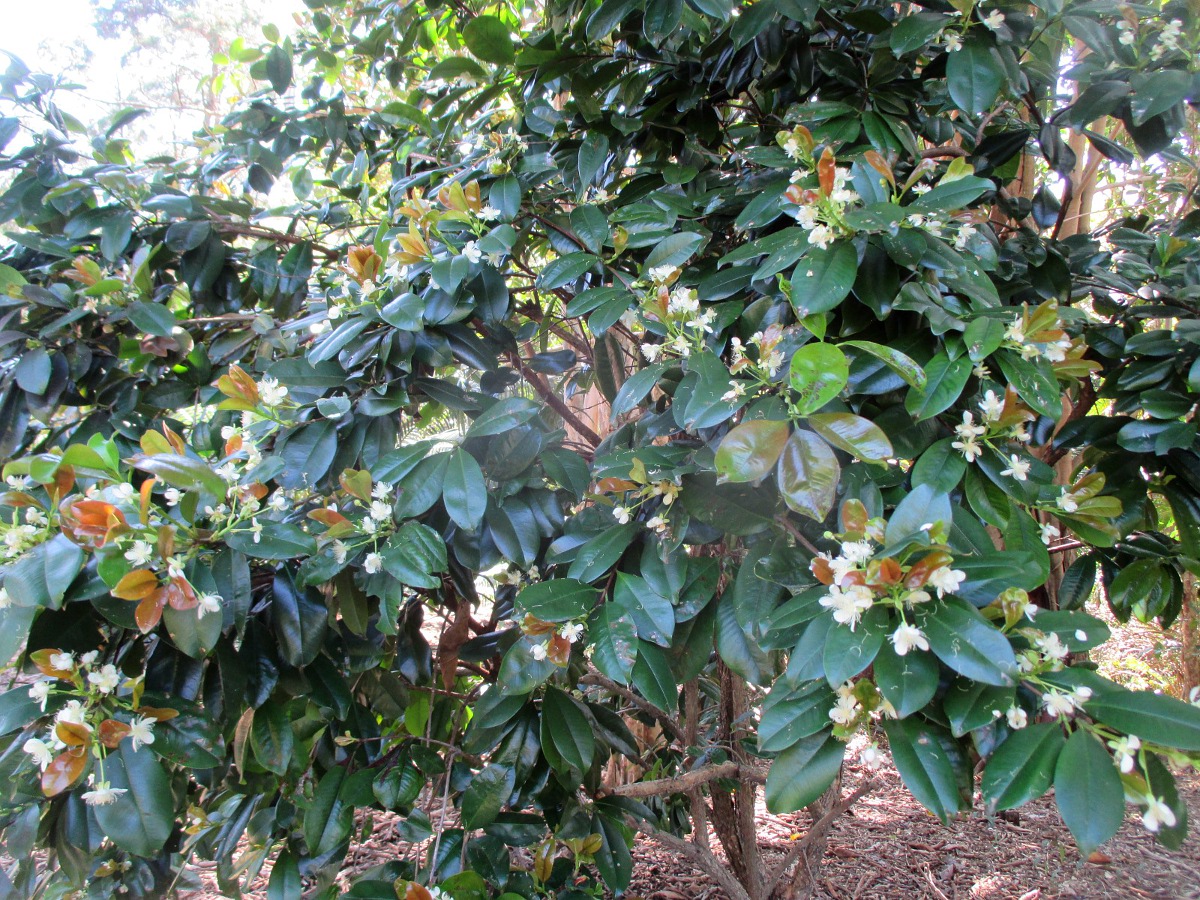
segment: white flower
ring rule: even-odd
[[[981,362],[973,367],[972,372],[974,376],[980,379],[990,378],[991,372],[988,366]]]
[[[643,343],[641,346],[641,351],[644,357],[650,362],[655,362],[661,354],[663,347],[661,344]]]
[[[343,541],[335,539],[331,545],[335,562],[340,565],[346,562],[348,552],[348,547]]]
[[[112,788],[108,782],[100,782],[95,785],[93,789],[84,793],[82,796],[85,803],[92,806],[99,805],[107,805],[115,802],[121,794],[125,793],[127,789],[120,789]]]
[[[469,241],[464,246],[462,250],[462,254],[471,264],[478,264],[482,259],[483,254],[476,241]]]
[[[45,712],[47,701],[51,688],[51,681],[38,681],[30,687],[28,693],[29,697],[39,704],[41,710]]]
[[[19,491],[25,491],[31,486],[31,477],[26,475],[11,475],[5,479],[8,486],[14,490]]]
[[[157,720],[150,717],[139,716],[133,718],[129,724],[129,736],[132,741],[132,747],[135,752],[143,745],[153,744],[155,739],[151,729]]]
[[[1058,634],[1051,632],[1036,638],[1035,642],[1042,654],[1048,659],[1056,661],[1064,660],[1069,654],[1069,649],[1061,640]]]
[[[1045,523],[1040,526],[1040,534],[1042,542],[1047,546],[1051,545],[1053,541],[1061,536],[1061,531],[1057,527],[1050,523]]]
[[[1030,469],[1032,465],[1031,461],[1022,459],[1016,453],[1009,456],[1009,467],[999,472],[1003,476],[1012,476],[1015,480],[1023,482],[1027,480]]]
[[[176,557],[171,557],[167,559],[168,567],[168,574],[171,579],[178,579],[184,577],[183,565],[183,561]]]
[[[1078,706],[1074,695],[1051,689],[1042,698],[1045,709],[1054,717],[1061,717],[1073,714]]]
[[[856,541],[846,542],[841,545],[841,556],[853,565],[857,566],[869,560],[873,556],[874,552],[870,541]]]
[[[166,489],[164,492],[164,499],[169,507],[173,507],[179,504],[182,498],[182,493],[179,489],[171,487]]]
[[[961,36],[956,32],[947,32],[944,34],[945,40],[946,50],[951,53],[960,51],[964,45]]]
[[[1061,510],[1067,513],[1072,513],[1078,511],[1078,503],[1076,498],[1073,493],[1066,488],[1064,488],[1058,501],[1058,505]]]
[[[844,590],[836,585],[831,585],[827,596],[820,598],[820,606],[834,610],[833,617],[836,622],[846,625],[853,631],[864,612],[872,607],[874,598],[870,589],[861,585],[853,585]]]
[[[724,402],[732,402],[744,396],[745,394],[745,387],[741,382],[734,380],[730,380],[730,389],[720,398]]]
[[[897,655],[904,656],[914,648],[927,651],[930,647],[925,634],[915,626],[903,623],[889,636]]]
[[[985,394],[983,400],[979,402],[979,407],[986,421],[997,421],[1001,416],[1003,412],[1005,404],[1004,399],[997,396],[993,390],[988,390]]]
[[[955,441],[951,443],[952,448],[960,451],[968,462],[973,462],[981,456],[983,451],[981,446],[974,437],[959,441]]]
[[[1023,319],[1018,316],[1007,327],[1004,335],[1005,339],[1014,343],[1020,344],[1025,342],[1025,336]]]
[[[112,488],[113,493],[118,501],[130,502],[136,495],[134,488],[129,483],[121,483]]]
[[[385,482],[376,482],[372,489],[371,496],[378,500],[389,499],[393,487]]]
[[[912,607],[919,604],[929,602],[932,598],[928,592],[923,590],[912,590],[907,593],[903,599],[903,601],[907,606]]]
[[[982,20],[982,24],[991,30],[996,31],[1005,23],[1005,15],[998,10],[994,10]]]
[[[364,561],[364,570],[369,574],[373,574],[377,573],[382,569],[383,563],[383,558],[378,552],[372,552],[367,555]]]
[[[585,627],[580,623],[569,623],[563,625],[560,629],[559,634],[570,643],[576,642],[582,636]]]
[[[1163,799],[1148,794],[1145,798],[1147,807],[1142,819],[1144,827],[1152,833],[1157,833],[1162,826],[1169,828],[1176,826],[1176,816]]]
[[[630,515],[631,511],[627,508],[623,506],[616,506],[612,511],[614,518],[622,525],[627,524],[630,520]]]
[[[1136,755],[1141,747],[1140,739],[1134,735],[1129,736],[1108,742],[1109,746],[1113,749],[1119,769],[1123,774],[1130,774],[1136,763]]]
[[[133,546],[125,552],[124,557],[131,565],[138,566],[144,566],[149,564],[153,557],[153,546],[145,540],[135,540]]]
[[[485,222],[497,220],[501,214],[500,210],[493,206],[489,205],[485,205],[478,211],[477,216],[480,220]]]
[[[260,398],[263,404],[269,407],[274,407],[280,405],[288,395],[288,388],[280,384],[278,380],[270,376],[264,376],[258,383],[258,387]]]
[[[545,643],[534,643],[531,647],[531,656],[536,661],[544,661],[547,656],[547,647]]]
[[[1118,24],[1118,30],[1125,26],[1117,41],[1122,45],[1129,46],[1134,44],[1136,40],[1136,35],[1130,30],[1125,30],[1129,28],[1128,23],[1122,22]]]
[[[677,287],[671,292],[668,304],[667,311],[669,315],[679,315],[688,316],[699,311],[700,306],[698,296],[696,292],[683,287]]]
[[[53,759],[53,754],[50,748],[43,742],[35,738],[31,738],[23,744],[22,748],[25,753],[31,756],[40,769],[44,772]]]
[[[235,484],[240,478],[237,463],[233,461],[230,461],[217,468],[217,474],[230,484]]]
[[[375,520],[381,522],[387,521],[391,519],[393,511],[392,505],[382,500],[375,500],[371,502],[370,511],[370,517]]]
[[[816,207],[810,206],[800,206],[795,213],[795,217],[799,226],[804,229],[809,230],[816,228],[818,224]],[[802,177],[804,173],[796,173]]]
[[[70,700],[66,705],[56,713],[55,720],[58,723],[82,725],[86,725],[86,710],[82,703],[78,700]]]
[[[202,618],[206,615],[212,613],[219,613],[221,609],[222,598],[218,595],[213,593],[202,593],[198,598],[198,603],[197,612],[198,618]]]
[[[99,657],[99,651],[93,650],[82,654],[79,660],[79,665],[82,667],[87,667],[92,665]]]
[[[1007,712],[1006,716],[1009,727],[1014,730],[1019,730],[1025,728],[1028,723],[1028,714],[1023,708],[1013,705]]]
[[[961,424],[955,426],[956,435],[963,441],[968,441],[985,434],[987,430],[986,426],[980,425],[975,425],[974,420],[973,413],[969,411],[964,411]]]
[[[939,598],[943,597],[947,594],[952,594],[956,592],[966,577],[966,573],[961,570],[956,570],[946,566],[941,566],[931,572],[927,578],[927,584],[935,588]]]
[[[113,664],[106,664],[98,671],[90,672],[87,677],[88,682],[102,694],[110,694],[119,686],[121,678],[120,674]]]
[[[259,522],[257,518],[251,520],[251,529],[253,543],[258,544],[261,542],[261,537],[263,530],[263,525]],[[177,576],[172,572],[173,577],[181,577],[181,575]]]
[[[873,771],[878,769],[883,764],[883,757],[876,743],[872,743],[861,751],[859,758],[860,764]]]
[[[659,285],[666,284],[676,272],[676,267],[669,265],[663,265],[650,268],[647,275],[654,284]]]
[[[652,516],[646,523],[646,527],[656,533],[661,534],[669,528],[669,524],[666,519],[660,516]]]
[[[273,510],[277,512],[282,512],[286,510],[288,505],[288,501],[286,496],[282,490],[276,490],[271,496],[268,501],[268,506]]]
[[[360,525],[362,531],[367,534],[374,534],[378,529],[378,525],[374,519],[368,517],[363,519]]]
[[[859,704],[853,694],[840,694],[836,704],[829,712],[829,717],[835,724],[844,726],[848,725],[856,718],[859,708]]]
[[[0,587],[0,609],[8,609],[12,604],[11,597],[5,588]]]
[[[69,672],[74,670],[75,662],[73,655],[68,652],[58,652],[53,654],[49,658],[49,665],[54,669]]]
[[[226,425],[221,428],[220,435],[223,440],[228,441],[239,434],[239,430],[236,426],[230,425]]]
[[[809,232],[808,236],[810,244],[821,249],[826,249],[835,237],[835,233],[829,226],[823,225],[815,225]]]

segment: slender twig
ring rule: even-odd
[[[751,900],[750,896],[733,874],[712,852],[710,848],[698,845],[651,826],[650,830],[643,832],[652,840],[688,859],[698,868],[719,884],[731,900]]]
[[[792,845],[788,852],[768,878],[766,896],[770,897],[790,866],[805,848],[820,837],[830,824],[863,796],[880,786],[873,778],[865,782],[849,795],[835,802],[826,813],[813,823],[806,834]]]
[[[755,769],[749,769],[732,761],[707,766],[673,777],[620,785],[606,791],[604,796],[613,795],[632,797],[648,797],[668,795],[676,793],[687,793],[709,782],[724,778],[762,782],[766,779],[765,773]]]
[[[560,415],[593,449],[601,443],[602,439],[568,407],[541,376],[527,367],[517,354],[510,351],[508,356],[511,363],[544,401]]]
[[[592,671],[579,678],[579,683],[598,686],[618,695],[658,721],[664,730],[670,734],[673,740],[684,742],[684,734],[678,723],[666,712],[627,688],[615,682],[598,672]]]

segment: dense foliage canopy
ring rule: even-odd
[[[805,872],[765,871],[752,835],[756,791],[773,811],[833,811],[846,747],[871,765],[885,746],[909,789],[938,818],[1013,808],[1049,791],[1085,854],[1113,835],[1131,802],[1164,845],[1177,847],[1187,828],[1171,769],[1200,760],[1200,708],[1105,681],[1086,660],[1109,630],[1081,607],[1097,591],[1119,619],[1174,620],[1200,556],[1200,455],[1193,412],[1200,389],[1200,220],[1182,179],[1151,215],[1080,206],[1086,178],[1187,170],[1200,85],[1194,4],[832,0],[561,0],[504,4],[308,0],[308,29],[240,55],[263,86],[184,158],[138,161],[115,116],[106,134],[81,135],[55,82],[13,61],[0,86],[15,113],[0,121],[3,245],[0,269],[1,655],[27,676],[0,697],[0,822],[11,859],[3,887],[17,896],[159,896],[189,881],[187,858],[211,858],[228,893],[272,861],[271,896],[429,897],[584,896],[629,884],[633,830],[648,830],[711,871],[733,898],[785,897]],[[335,877],[368,808],[398,812],[400,835],[427,847],[348,884]],[[711,865],[710,829],[724,845],[730,868]]]

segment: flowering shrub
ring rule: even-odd
[[[63,116],[59,87],[13,63],[0,86],[18,114],[0,121],[8,235],[0,265],[1,655],[24,678],[0,696],[1,818],[14,896],[163,896],[191,882],[189,859],[213,859],[221,890],[234,894],[271,862],[270,896],[577,897],[628,887],[633,833],[644,830],[706,870],[737,900],[791,897],[810,871],[798,858],[845,805],[838,778],[847,755],[871,769],[889,755],[913,795],[939,818],[1014,808],[1049,791],[1085,855],[1113,836],[1130,803],[1162,844],[1177,848],[1187,827],[1172,775],[1200,755],[1200,708],[1105,681],[1086,657],[1109,633],[1083,606],[1094,595],[1120,619],[1173,621],[1200,555],[1200,462],[1192,413],[1200,386],[1196,213],[1161,222],[1111,209],[1103,234],[1078,230],[1082,172],[1165,165],[1192,151],[1198,30],[1186,5],[936,4],[588,0],[495,6],[309,3],[305,33],[245,55],[262,88],[184,159],[133,164],[112,130],[86,146]],[[760,859],[752,818],[759,789],[773,812],[812,811],[811,835],[770,872]],[[397,833],[421,851],[350,878],[340,870],[352,840],[375,826],[365,809],[395,813]],[[629,760],[635,781],[614,782],[614,758]],[[707,849],[715,832],[729,865]]]

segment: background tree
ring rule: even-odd
[[[267,44],[250,71],[270,87],[228,116],[199,159],[134,167],[70,143],[46,83],[13,66],[4,95],[47,118],[45,134],[10,144],[0,217],[15,223],[1,282],[0,452],[6,456],[2,653],[40,679],[0,696],[7,847],[49,849],[48,867],[9,872],[17,894],[162,895],[191,855],[214,858],[225,891],[273,859],[272,892],[330,896],[360,807],[399,810],[406,837],[432,839],[423,855],[371,871],[356,891],[423,900],[434,883],[454,897],[589,895],[581,865],[619,891],[629,882],[632,830],[643,829],[708,871],[733,898],[788,898],[801,890],[831,820],[869,784],[843,798],[838,776],[849,744],[869,763],[886,747],[912,793],[943,821],[970,809],[977,780],[987,813],[1017,806],[1049,790],[1085,854],[1115,833],[1129,797],[1162,843],[1178,847],[1187,825],[1171,772],[1200,753],[1200,709],[1100,679],[1085,658],[1109,631],[1079,607],[1099,588],[1118,617],[1172,622],[1200,544],[1200,467],[1195,448],[1197,216],[1176,205],[1084,232],[1080,134],[1111,170],[1179,161],[1197,88],[1194,20],[1185,6],[1018,5],[592,0],[492,7],[406,3],[379,7],[332,1],[315,6],[304,37]],[[775,812],[810,808],[814,826],[789,857],[768,871],[754,836],[757,791]],[[413,807],[424,787],[459,806],[459,828]],[[605,762],[620,754],[639,767],[636,783],[605,781]],[[581,416],[586,391],[604,397],[608,416]],[[509,867],[509,846],[533,848],[529,871]],[[266,205],[285,176],[297,201]]]

